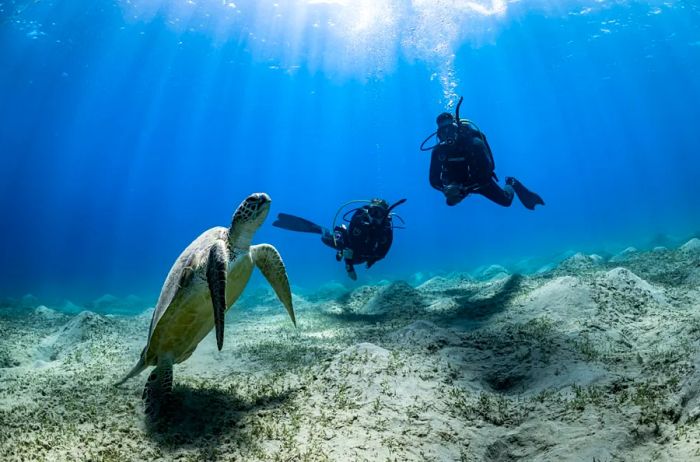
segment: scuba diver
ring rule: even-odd
[[[471,193],[481,194],[496,203],[505,207],[511,206],[514,193],[526,208],[533,210],[537,204],[544,205],[542,198],[537,194],[529,190],[514,177],[505,177],[506,186],[502,189],[498,184],[492,152],[484,133],[472,122],[459,117],[459,111],[464,97],[460,97],[454,116],[446,112],[439,115],[436,121],[439,129],[424,140],[420,147],[422,151],[432,151],[429,178],[431,186],[444,193],[448,207],[456,205]],[[438,143],[431,147],[425,148],[425,144],[436,135]]]
[[[323,243],[336,250],[336,261],[344,260],[346,272],[352,280],[357,280],[357,274],[353,265],[365,263],[368,269],[387,255],[393,240],[393,229],[402,227],[393,225],[393,217],[398,218],[403,224],[403,219],[392,212],[394,208],[404,203],[407,199],[402,199],[390,206],[385,200],[376,198],[369,201],[364,200],[347,202],[340,207],[333,220],[333,231],[302,218],[288,214],[280,213],[273,226],[288,230],[307,233],[320,234]],[[349,224],[336,225],[336,221],[341,211],[348,205],[360,202],[366,204],[350,210],[343,215],[343,220]],[[352,218],[347,218],[352,212]]]

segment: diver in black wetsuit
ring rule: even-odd
[[[344,216],[353,213],[347,226],[343,223],[335,227],[335,219],[333,233],[328,229],[302,218],[282,213],[278,214],[278,218],[272,225],[280,228],[294,231],[320,234],[323,243],[336,250],[336,261],[344,260],[347,274],[353,280],[357,280],[357,275],[353,265],[366,263],[367,269],[386,256],[393,242],[393,216],[392,210],[406,201],[404,198],[391,206],[383,199],[371,199],[367,204],[347,212]]]
[[[542,198],[529,190],[513,177],[506,177],[506,184],[503,189],[498,185],[492,151],[485,136],[473,122],[459,118],[459,107],[464,99],[460,98],[456,111],[456,117],[449,113],[442,113],[437,118],[438,129],[423,142],[420,150],[432,150],[429,179],[431,186],[444,193],[448,207],[456,205],[471,193],[478,193],[498,204],[506,207],[510,206],[515,193],[526,208],[533,210],[537,204],[544,205]],[[425,143],[435,135],[439,142],[431,148],[424,148]]]

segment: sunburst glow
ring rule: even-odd
[[[381,75],[391,71],[400,57],[427,63],[443,86],[445,102],[449,105],[455,98],[453,90],[457,83],[454,79],[453,64],[456,51],[466,44],[476,45],[497,40],[498,30],[509,18],[527,9],[556,10],[563,14],[571,14],[545,0],[525,2],[498,0],[242,0],[234,2],[230,0],[121,0],[129,18],[140,22],[162,17],[175,28],[184,32],[199,32],[210,35],[218,44],[238,40],[262,60],[268,60],[275,69],[293,70],[304,64],[311,69],[319,69],[329,74],[364,78]],[[604,8],[606,3],[601,0],[570,2],[570,8],[579,11]]]

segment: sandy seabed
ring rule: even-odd
[[[173,414],[166,420],[146,422],[141,398],[146,372],[117,388],[113,384],[134,365],[146,340],[152,308],[136,316],[77,310],[73,315],[26,300],[0,305],[0,461],[146,460],[401,461],[409,460],[461,461],[690,461],[700,457],[700,239],[694,239],[677,249],[658,248],[644,253],[630,249],[610,259],[579,253],[534,275],[515,275],[496,265],[475,275],[455,274],[434,277],[414,286],[400,281],[350,290],[333,283],[315,293],[294,297],[299,328],[293,328],[283,308],[268,291],[252,291],[228,313],[224,349],[218,353],[213,336],[206,337],[190,360],[175,366]]]

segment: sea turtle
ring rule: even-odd
[[[214,227],[204,232],[182,252],[170,270],[163,286],[151,321],[147,343],[141,354],[139,361],[117,386],[140,373],[149,366],[156,366],[147,381],[143,394],[147,413],[151,416],[158,413],[162,401],[170,395],[172,388],[172,366],[189,358],[201,340],[215,327],[217,347],[221,350],[224,337],[224,314],[236,301],[246,285],[252,273],[253,265],[257,266],[271,285],[296,326],[290,288],[285,268],[278,251],[270,244],[251,245],[252,238],[267,216],[271,201],[266,193],[254,193],[244,200],[234,213],[230,228]]]

